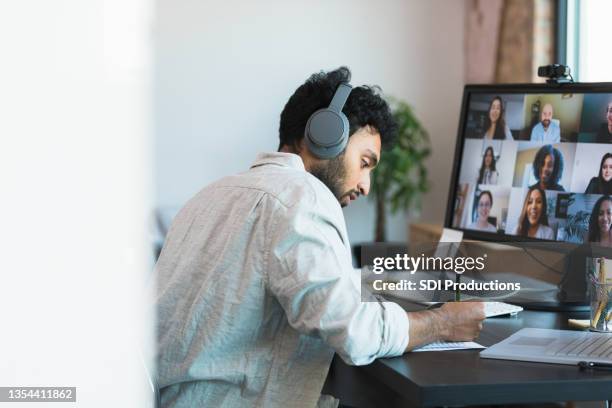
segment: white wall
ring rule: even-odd
[[[2,282],[0,292],[3,328],[0,338],[0,383],[4,386],[77,386],[76,403],[60,403],[56,406],[87,407],[151,407],[151,394],[139,352],[151,348],[153,320],[141,312],[150,302],[143,295],[147,246],[144,214],[148,208],[151,174],[149,153],[151,62],[150,28],[153,4],[147,0],[125,2],[65,0],[60,1],[28,0],[0,3],[0,44],[2,63],[0,79],[0,171],[2,182]],[[33,403],[0,405],[43,406]]]
[[[431,163],[449,163],[431,168],[432,190],[424,203],[423,219],[441,222],[446,203],[462,88],[464,1],[348,1],[237,1],[215,2],[196,0],[157,0],[155,99],[156,163],[156,204],[163,206],[179,206],[206,184],[225,175],[247,169],[257,152],[277,149],[279,115],[288,97],[313,72],[332,69],[342,65],[350,67],[353,73],[353,84],[379,84],[386,93],[404,99],[412,104],[432,136],[433,152]],[[345,210],[352,243],[373,239],[374,209],[372,202],[358,201]],[[400,215],[389,220],[389,240],[404,240],[406,235],[406,218]]]

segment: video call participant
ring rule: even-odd
[[[612,143],[612,101],[610,101],[607,106],[606,111],[606,123],[602,124],[596,136],[595,143]]]
[[[485,128],[487,129],[483,137],[484,139],[509,140],[513,140],[511,132],[504,119],[505,111],[501,97],[497,96],[491,101],[489,108],[488,115],[485,120]]]
[[[498,176],[498,172],[496,169],[496,161],[494,157],[494,151],[492,146],[488,146],[485,151],[481,165],[478,173],[477,184],[497,184]]]
[[[493,204],[493,198],[491,192],[486,189],[479,194],[477,204],[477,220],[469,225],[467,229],[470,229],[491,232],[497,232],[497,228],[487,221]]]
[[[602,158],[599,170],[599,175],[591,179],[585,191],[585,194],[599,194],[612,195],[612,153],[606,153]]]
[[[542,109],[540,117],[540,122],[533,127],[530,140],[532,141],[548,143],[560,143],[560,127],[553,120],[553,106],[549,103],[545,103]]]
[[[290,96],[281,114],[279,152],[261,154],[248,171],[224,178],[206,187],[187,203],[173,221],[156,267],[157,285],[157,364],[162,406],[183,407],[278,407],[335,405],[331,397],[319,397],[335,351],[349,364],[367,364],[379,357],[399,355],[420,345],[439,340],[473,340],[481,329],[485,311],[482,303],[448,303],[434,311],[406,312],[395,303],[361,302],[360,273],[352,267],[351,248],[341,207],[370,192],[371,173],[381,158],[381,145],[390,145],[397,128],[387,104],[374,88],[362,86],[352,89],[342,110],[348,119],[348,144],[335,158],[321,159],[314,140],[305,138],[306,124],[313,113],[329,106],[340,85],[350,81],[350,71],[345,67],[331,72],[314,74]]]
[[[612,197],[607,195],[599,198],[594,206],[590,216],[589,225],[588,239],[590,243],[597,243],[604,246],[612,247]]]
[[[544,145],[537,152],[533,164],[533,174],[538,181],[533,185],[528,188],[539,188],[543,190],[565,191],[564,187],[558,183],[562,176],[564,165],[563,157],[560,151],[551,145]]]
[[[544,191],[536,187],[531,187],[525,198],[518,225],[513,234],[520,236],[541,239],[554,240],[554,230],[548,226],[547,207],[547,201]]]

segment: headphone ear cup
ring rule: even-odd
[[[339,155],[345,148],[348,142],[349,132],[349,123],[347,117],[341,112],[337,112],[328,108],[324,108],[319,110],[312,114],[307,122],[305,136],[307,145],[312,154],[321,159],[330,159]]]

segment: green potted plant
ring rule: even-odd
[[[384,158],[377,167],[372,176],[372,190],[370,197],[376,202],[376,217],[375,242],[382,242],[386,241],[386,209],[388,204],[392,213],[402,210],[407,211],[412,208],[420,209],[420,196],[427,191],[429,185],[425,160],[431,153],[429,137],[427,132],[414,114],[412,108],[405,102],[398,100],[390,100],[393,115],[398,125],[398,133],[395,145],[391,150],[384,152]]]

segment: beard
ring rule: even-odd
[[[312,167],[311,166],[310,173],[321,181],[328,187],[339,202],[343,205],[341,199],[351,192],[344,192],[343,190],[346,177],[346,168],[344,162],[344,153],[336,157]]]
[[[545,127],[543,128],[548,128],[550,124],[551,121],[547,119],[543,120],[542,121],[542,125]]]

